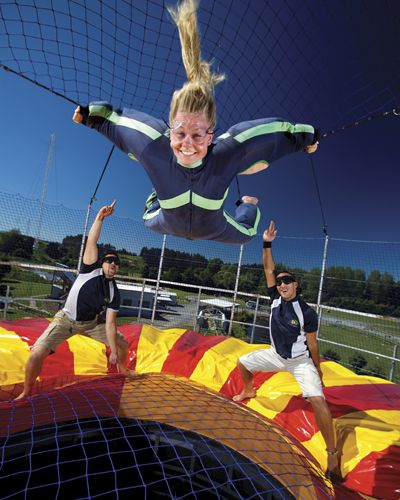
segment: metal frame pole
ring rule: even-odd
[[[250,344],[253,344],[254,342],[255,329],[257,324],[257,319],[259,304],[259,300],[260,298],[258,294],[256,300],[256,305],[254,310],[252,327],[250,337]]]
[[[200,285],[199,288],[196,305],[196,310],[194,320],[194,330],[196,330],[197,324],[197,318],[199,313],[202,290],[202,288]]]
[[[83,255],[88,224],[89,217],[91,208],[91,206],[96,199],[96,195],[99,187],[108,165],[114,150],[115,146],[113,144],[110,151],[97,184],[88,206],[85,224],[81,245],[77,268],[79,273],[81,266]]]
[[[159,265],[155,293],[154,297],[154,301],[152,313],[151,324],[153,325],[155,317],[157,305],[157,299],[159,288],[161,276],[163,261],[165,251],[167,236],[165,233],[163,236],[163,240]]]
[[[394,375],[397,362],[396,363],[397,355],[398,345],[394,345],[393,353],[392,355],[393,359],[391,362],[391,364],[389,376],[389,381],[393,382],[394,378]]]
[[[79,273],[81,267],[83,256],[87,231],[89,218],[90,217],[91,207],[92,204],[94,199],[92,198],[88,206],[87,210],[85,223],[84,230],[82,236],[81,244],[77,268]]]
[[[231,311],[229,326],[228,333],[229,337],[232,333],[233,324],[233,320],[235,309],[235,304],[237,296],[239,282],[241,267],[243,252],[243,248],[244,248],[243,244],[241,245],[240,246],[240,250],[238,262],[237,272],[236,276],[234,292],[233,299],[233,305]]]
[[[137,317],[137,322],[139,322],[141,318],[142,309],[143,305],[144,296],[146,283],[146,279],[143,279],[143,281],[141,293],[139,304],[139,309]]]
[[[3,319],[6,320],[7,318],[8,306],[10,298],[10,285],[6,285],[6,293],[4,305],[3,314]]]
[[[318,294],[317,301],[318,326],[318,335],[319,333],[320,326],[322,314],[321,302],[323,289],[327,258],[328,246],[329,237],[327,233],[325,233],[325,238],[323,256],[320,279]]]

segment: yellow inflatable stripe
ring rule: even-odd
[[[74,360],[74,371],[75,375],[86,375],[107,374],[107,365],[106,348],[104,344],[89,337],[77,334],[68,339],[67,342],[70,350],[73,354]]]
[[[310,440],[302,442],[302,444],[315,458],[319,463],[322,469],[326,471],[327,463],[326,445],[321,433],[319,431],[314,434]],[[341,460],[342,473],[344,470],[345,457],[343,456]],[[334,418],[334,424],[336,421]]]
[[[275,410],[271,408],[270,402],[267,397],[257,395],[257,397],[252,399],[248,402],[246,406],[257,412],[262,415],[272,420],[280,411]],[[288,396],[287,401],[290,399]]]
[[[229,337],[220,343],[215,345],[206,351],[193,372],[190,379],[206,386],[218,392],[225,383],[233,369],[236,367],[238,357],[254,349],[247,349],[245,344],[241,344],[235,338]]]
[[[344,449],[346,456],[350,457],[345,464],[345,474],[353,469],[365,456],[374,451],[379,452],[391,445],[395,445],[400,446],[400,411],[376,410],[370,410],[363,412],[355,413],[351,415],[347,415],[339,421],[338,433],[345,433],[345,445]]]
[[[24,376],[25,366],[30,354],[29,344],[23,340],[19,335],[12,331],[0,327],[0,354],[1,358],[0,375],[0,386],[24,382]]]
[[[392,445],[400,446],[400,411],[394,410],[366,410],[368,411],[356,412],[342,416],[334,420],[338,435],[338,442],[343,446],[341,459],[342,473],[345,475],[352,471],[360,461],[372,452],[379,452],[387,448]],[[326,465],[325,443],[320,432],[318,432],[308,441],[302,443],[320,463],[324,469]]]
[[[301,395],[301,391],[299,385],[291,374],[287,372],[278,372],[263,383],[257,391],[257,396],[246,405],[271,419],[284,410],[291,398],[295,395]]]
[[[149,325],[143,325],[140,336],[137,351],[136,370],[138,373],[153,372],[161,372],[164,363],[170,351],[179,339],[187,330],[181,328],[162,330]]]
[[[388,384],[393,383],[387,380],[371,376],[365,376],[357,375],[352,371],[334,362],[329,361],[321,363],[321,367],[324,379],[324,383],[326,387],[352,385],[375,384],[382,384],[386,383]]]

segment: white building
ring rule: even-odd
[[[142,285],[122,282],[117,282],[117,283],[121,298],[120,315],[123,316],[137,315],[139,310],[139,309],[146,310],[152,310],[154,306],[155,294],[155,288],[148,286],[143,287]],[[177,294],[172,292],[167,292],[159,289],[157,297],[157,308],[177,305]]]

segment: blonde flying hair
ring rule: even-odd
[[[198,0],[182,0],[176,8],[168,7],[169,12],[178,29],[181,43],[182,58],[188,81],[184,84],[182,88],[174,92],[171,100],[169,118],[170,125],[178,112],[183,112],[205,114],[210,124],[210,129],[215,130],[217,121],[216,116],[216,105],[214,99],[214,88],[217,84],[225,79],[225,75],[220,75],[212,73],[211,68],[211,64],[201,59],[200,37],[197,22],[197,14]]]

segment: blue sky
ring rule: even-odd
[[[19,194],[31,198],[40,198],[51,133],[55,133],[56,139],[47,195],[47,203],[79,209],[86,208],[94,191],[111,147],[107,141],[93,131],[72,123],[73,105],[12,74],[0,72],[0,82],[3,105],[4,128],[0,138],[2,157],[2,175],[1,190]],[[321,142],[319,150],[312,157],[329,234],[336,238],[400,241],[400,213],[398,201],[400,181],[399,152],[400,116],[387,116],[328,137]],[[299,153],[278,161],[260,174],[240,178],[240,192],[258,196],[263,216],[261,228],[272,218],[277,222],[281,234],[289,236],[320,236],[322,224],[321,214],[309,156]],[[140,165],[128,159],[119,151],[115,150],[98,192],[98,206],[114,198],[118,199],[118,215],[140,220],[146,197],[152,186]],[[231,188],[230,207],[238,195],[235,182]]]
[[[264,116],[282,116],[292,121],[309,122],[326,130],[392,107],[399,102],[399,76],[393,26],[396,21],[384,16],[400,11],[392,6],[392,11],[377,8],[376,2],[355,3],[345,17],[350,23],[337,26],[342,13],[325,7],[321,12],[321,26],[314,27],[317,18],[309,18],[315,3],[311,0],[299,15],[314,37],[304,37],[304,51],[299,47],[291,69],[289,55],[276,51],[264,55],[270,68],[268,78],[263,76],[263,51],[257,45],[261,37],[245,38],[246,31],[254,20],[250,17],[247,24],[234,16],[221,25],[216,15],[227,15],[222,6],[214,12],[214,21],[209,19],[209,3],[201,3],[200,19],[203,36],[203,52],[206,58],[214,57],[217,65],[229,78],[218,87],[217,98],[221,134],[233,122]],[[40,198],[51,133],[56,135],[55,155],[50,175],[46,203],[86,210],[111,147],[110,143],[93,131],[72,123],[73,104],[13,74],[0,70],[3,123],[0,139],[2,172],[1,191],[17,193],[30,198]],[[329,233],[332,237],[366,240],[400,241],[399,205],[398,194],[400,183],[399,154],[400,116],[389,115],[329,136],[323,140],[317,153],[312,156]],[[240,178],[241,193],[259,197],[262,216],[260,230],[273,218],[276,222],[281,236],[322,237],[322,219],[309,156],[299,153],[278,161],[259,174]],[[143,68],[136,96],[130,96],[126,104],[166,118],[170,91],[182,82],[182,74],[175,75],[175,69],[180,67],[178,36],[160,7],[160,34],[167,33],[170,38],[170,64],[162,75],[157,75],[157,57],[149,54],[149,62],[144,59],[145,49],[132,59]],[[99,189],[95,208],[117,198],[118,215],[140,221],[145,200],[152,187],[142,168],[116,150]],[[69,92],[67,83],[64,93],[74,100],[113,99],[106,73],[104,79],[108,86],[87,88],[77,79],[77,90]],[[236,64],[225,55],[225,37],[230,37],[230,29],[237,29],[237,52],[243,62]],[[6,51],[0,51],[4,63],[18,70],[18,60],[12,61]],[[232,209],[238,193],[234,182],[226,208]],[[245,78],[253,70],[262,76],[261,83],[254,78],[247,89]],[[151,90],[161,88],[160,94],[144,92],[146,81],[148,77]],[[264,88],[273,96],[268,110],[268,97],[261,99]],[[37,73],[36,78],[48,85],[48,75]],[[246,66],[247,50],[252,52],[251,67]],[[143,34],[143,46],[151,37],[149,30]],[[146,62],[153,66],[153,72],[145,73]],[[232,11],[239,8],[240,2],[231,2]],[[265,38],[280,31],[274,26]],[[392,50],[379,51],[379,42]],[[284,87],[286,92],[280,101],[277,97]],[[135,30],[136,44],[142,33]],[[119,93],[114,93],[116,101],[123,100]],[[302,81],[294,67],[305,75]],[[302,61],[300,56],[307,51],[309,55]],[[375,32],[370,31],[375,16]],[[360,14],[355,20],[354,15],[361,6]],[[331,30],[331,35],[326,34],[327,25]],[[280,40],[284,51],[284,36]],[[383,33],[379,26],[387,26]],[[272,63],[277,65],[273,72]]]

